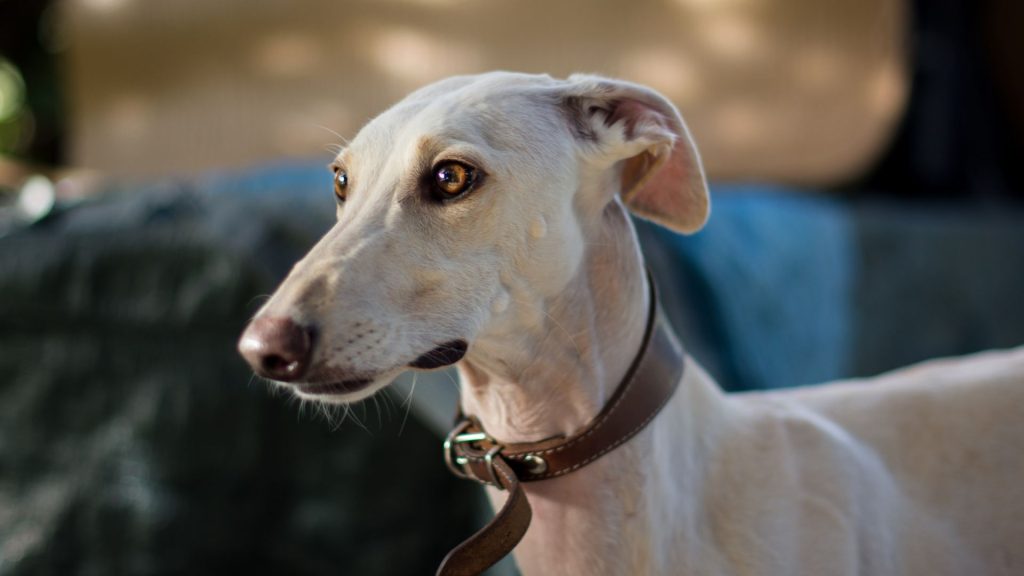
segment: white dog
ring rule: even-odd
[[[643,260],[626,210],[685,234],[699,230],[710,211],[699,155],[678,113],[666,99],[642,86],[585,75],[562,80],[541,76],[493,73],[445,80],[417,91],[367,125],[334,162],[338,222],[296,267],[243,335],[239,348],[260,374],[288,385],[298,396],[341,404],[367,398],[408,368],[428,369],[458,363],[462,408],[502,443],[526,442],[574,433],[600,413],[641,348],[649,306]],[[873,379],[779,392],[726,396],[691,357],[668,405],[633,439],[574,473],[525,485],[533,510],[533,523],[515,555],[527,575],[748,574],[858,574],[965,575],[1024,574],[1024,349],[923,364]]]

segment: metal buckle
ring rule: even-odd
[[[464,433],[466,429],[473,423],[469,420],[462,420],[447,436],[443,445],[443,450],[445,462],[450,471],[456,476],[465,479],[473,480],[486,485],[487,481],[476,477],[468,468],[469,460],[465,457],[455,455],[454,448],[455,444],[474,443],[486,441],[495,444],[483,457],[490,476],[491,483],[500,489],[502,485],[499,481],[493,465],[493,459],[503,447],[494,441],[490,436],[483,432]]]

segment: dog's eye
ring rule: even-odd
[[[345,202],[349,178],[347,172],[342,169],[335,170],[334,183],[334,192],[336,197],[339,202]]]
[[[439,164],[435,167],[433,172],[434,178],[433,182],[436,196],[442,200],[454,199],[466,193],[473,187],[477,180],[477,171],[472,167],[461,162],[450,161]]]

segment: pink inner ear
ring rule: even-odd
[[[580,78],[578,88],[582,99],[574,100],[577,112],[582,111],[579,102],[586,102],[588,107],[583,109],[588,120],[593,120],[597,113],[604,113],[603,123],[606,127],[621,126],[625,144],[611,142],[601,151],[607,159],[618,160],[621,198],[635,214],[679,232],[693,233],[702,227],[709,213],[709,203],[703,171],[696,148],[677,110],[667,99],[649,89],[628,83],[595,78]],[[647,148],[637,155],[637,148]],[[595,134],[589,133],[590,139],[595,140]]]
[[[654,159],[651,154],[647,152],[643,153],[623,161],[620,178],[621,183],[620,188],[623,198],[628,199],[632,192],[640,185],[651,169]]]
[[[686,214],[691,206],[690,188],[689,184],[690,180],[688,151],[684,143],[676,140],[668,158],[660,162],[660,166],[649,175],[632,194],[638,203],[646,206],[648,210],[659,212],[677,219]]]
[[[634,213],[681,233],[692,233],[702,227],[708,215],[708,200],[702,173],[687,144],[681,139],[677,139],[668,158],[662,161],[656,160],[647,152],[627,160],[623,172],[624,177],[623,199]],[[637,170],[649,169],[649,173],[636,177]],[[625,188],[627,173],[632,181],[632,186]]]

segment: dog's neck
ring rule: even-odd
[[[505,320],[482,334],[460,366],[463,411],[477,417],[492,436],[504,442],[532,441],[577,431],[597,415],[607,399],[614,392],[641,346],[649,305],[646,277],[634,230],[623,206],[615,200],[600,217],[577,272],[566,288],[549,297],[530,292],[529,283],[516,283],[514,278],[505,281],[512,303]]]
[[[463,412],[477,417],[486,431],[500,442],[534,441],[580,430],[597,415],[618,386],[641,347],[650,304],[643,261],[633,227],[624,208],[616,200],[602,213],[597,230],[591,229],[584,261],[571,284],[557,296],[527,303],[544,311],[533,316],[525,305],[515,325],[504,326],[476,342],[460,365]],[[700,462],[712,461],[708,454],[725,422],[724,399],[711,378],[688,357],[683,381],[659,417],[637,438],[581,470],[556,479],[526,484],[535,520],[516,552],[523,574],[649,573],[654,569],[639,558],[678,567],[693,551],[680,546],[653,551],[651,543],[667,538],[673,542],[700,543],[698,514],[679,485],[698,490],[703,472]],[[504,499],[496,490],[489,491],[496,506]],[[601,542],[602,553],[594,554],[594,542]],[[666,518],[664,510],[676,511]]]

